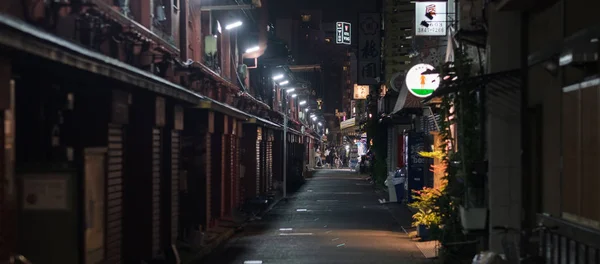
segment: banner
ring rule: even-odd
[[[361,85],[370,85],[379,84],[381,73],[381,15],[378,13],[363,13],[359,15],[358,38],[358,75],[357,82]]]

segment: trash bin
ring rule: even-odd
[[[395,189],[396,199],[398,202],[402,202],[404,200],[406,191],[405,193],[406,188],[405,184],[407,175],[405,166],[404,168],[398,168],[394,174],[392,180],[394,184]]]
[[[389,172],[388,174],[388,178],[386,179],[385,184],[388,188],[389,200],[389,202],[397,202],[396,188],[395,187],[394,182],[394,178],[395,172]]]

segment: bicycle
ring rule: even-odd
[[[522,257],[519,247],[519,242],[512,240],[510,241],[506,238],[509,233],[521,235],[517,237],[523,236],[524,241],[532,242],[532,234],[542,231],[552,229],[554,228],[550,228],[540,225],[528,231],[505,226],[496,226],[492,227],[492,230],[497,231],[501,231],[504,235],[502,236],[501,243],[504,252],[499,254],[491,251],[482,252],[476,255],[473,260],[472,264],[490,264],[495,263],[522,264],[544,264],[545,260],[543,256],[526,254]]]

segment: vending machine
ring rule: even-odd
[[[405,183],[405,187],[408,203],[412,202],[412,190],[421,190],[425,187],[431,187],[425,184],[432,181],[426,177],[432,178],[433,176],[429,169],[430,163],[427,158],[422,157],[418,152],[429,151],[426,135],[422,132],[408,131],[403,134],[403,160],[406,167],[407,175],[407,179]]]

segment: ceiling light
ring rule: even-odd
[[[273,80],[279,80],[285,77],[284,76],[283,74],[280,74],[278,75],[273,76]]]
[[[279,85],[285,85],[289,83],[290,82],[286,80],[284,81],[279,83]]]
[[[304,101],[300,101],[299,104],[302,105],[306,104],[307,103],[306,100],[302,100]]]
[[[306,107],[305,112],[308,112],[309,110],[309,108],[307,108]]]
[[[291,93],[291,92],[295,91],[295,88],[290,88],[286,90],[287,93]]]
[[[296,94],[292,94],[291,97],[294,98],[298,95]]]
[[[319,124],[317,125],[322,126],[322,123],[320,122],[317,123]]]
[[[259,50],[260,48],[259,46],[255,46],[255,47],[250,48],[246,50],[246,53],[249,53],[254,52]]]
[[[311,118],[314,122],[316,119],[316,117],[314,116]]]
[[[241,21],[236,21],[238,22],[235,22],[226,26],[225,29],[228,30],[239,27],[243,24],[242,23]]]

